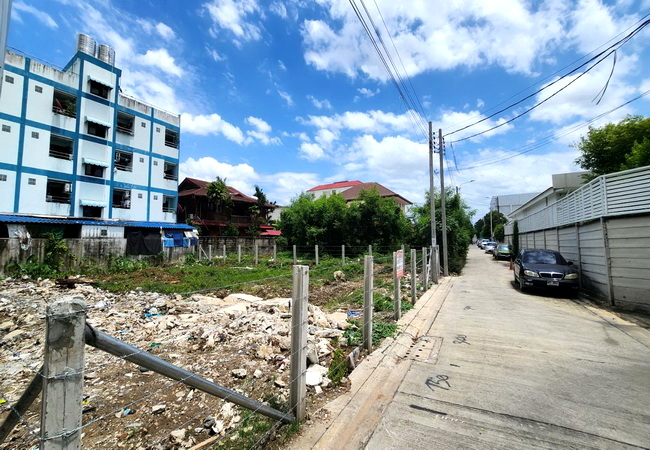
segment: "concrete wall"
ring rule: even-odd
[[[650,312],[650,245],[650,215],[636,215],[625,217],[605,218],[562,228],[551,228],[541,231],[519,234],[520,248],[546,248],[560,251],[567,260],[573,261],[580,270],[581,288],[613,306]],[[507,241],[512,242],[511,234]]]
[[[221,236],[217,237],[201,237],[199,243],[207,254],[212,245],[212,256],[215,257],[222,254],[224,243],[226,247],[227,254],[237,253],[237,246],[241,245],[242,255],[252,255],[253,251],[254,242],[257,242],[259,256],[266,255],[272,255],[273,249],[273,245],[276,241],[275,238],[268,238],[236,237]]]

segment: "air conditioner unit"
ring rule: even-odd
[[[70,193],[71,191],[71,185],[70,183],[66,183],[64,186],[64,192],[66,193]]]

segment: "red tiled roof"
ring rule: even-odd
[[[322,190],[329,189],[335,189],[345,187],[349,187],[357,185],[362,184],[362,182],[358,180],[353,181],[341,181],[329,184],[321,185],[315,187],[306,191],[309,192]]]
[[[203,196],[207,196],[207,185],[212,182],[191,178],[187,177],[179,184],[179,196],[181,197],[190,195]],[[233,200],[248,203],[257,203],[257,198],[248,196],[239,191],[231,186],[227,186],[230,195]],[[189,184],[185,189],[182,189],[183,185],[186,185]]]
[[[368,183],[361,183],[354,186],[344,191],[339,194],[347,201],[356,200],[362,190],[371,190],[375,187],[379,193],[383,197],[391,197],[395,198],[398,203],[404,205],[411,205],[412,203],[403,197],[380,184],[373,182]]]
[[[282,234],[281,231],[277,230],[269,230],[261,233],[260,236],[279,236]]]

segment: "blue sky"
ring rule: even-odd
[[[181,175],[211,180],[218,176],[249,195],[258,183],[270,199],[284,205],[301,192],[319,184],[343,180],[377,181],[416,203],[421,203],[429,183],[426,121],[446,133],[473,123],[546,85],[577,66],[577,60],[612,43],[612,39],[631,30],[650,10],[650,0],[580,1],[467,0],[446,2],[378,0],[354,0],[368,23],[371,17],[403,82],[402,97],[381,62],[349,0],[284,1],[232,0],[191,1],[141,0],[14,0],[8,46],[62,68],[75,53],[75,33],[83,32],[116,49],[116,66],[123,70],[122,91],[164,109],[181,114]],[[446,137],[446,186],[462,185],[461,193],[480,218],[487,210],[490,196],[541,191],[551,185],[551,174],[579,170],[574,161],[578,154],[572,146],[587,130],[585,123],[650,90],[650,32],[645,29],[617,51],[615,67],[611,56],[580,78],[582,69],[524,102],[466,130]],[[596,126],[624,118],[626,114],[650,115],[650,96],[646,96],[593,122]],[[477,137],[452,143],[513,118],[578,77],[574,83],[545,103],[519,119]],[[614,66],[613,76],[599,105],[594,100],[606,82]]]

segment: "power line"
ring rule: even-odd
[[[645,20],[630,33],[593,57],[556,80],[546,85],[518,101],[511,104],[471,124],[457,129],[444,135],[448,136],[464,130],[481,123],[509,109],[522,103],[563,80],[589,64],[594,62],[591,66],[567,84],[545,99],[539,102],[530,108],[510,119],[486,130],[454,141],[452,142],[460,142],[486,133],[509,123],[517,119],[531,111],[547,101],[568,87],[603,61],[618,49],[630,40],[650,23],[650,20]]]

